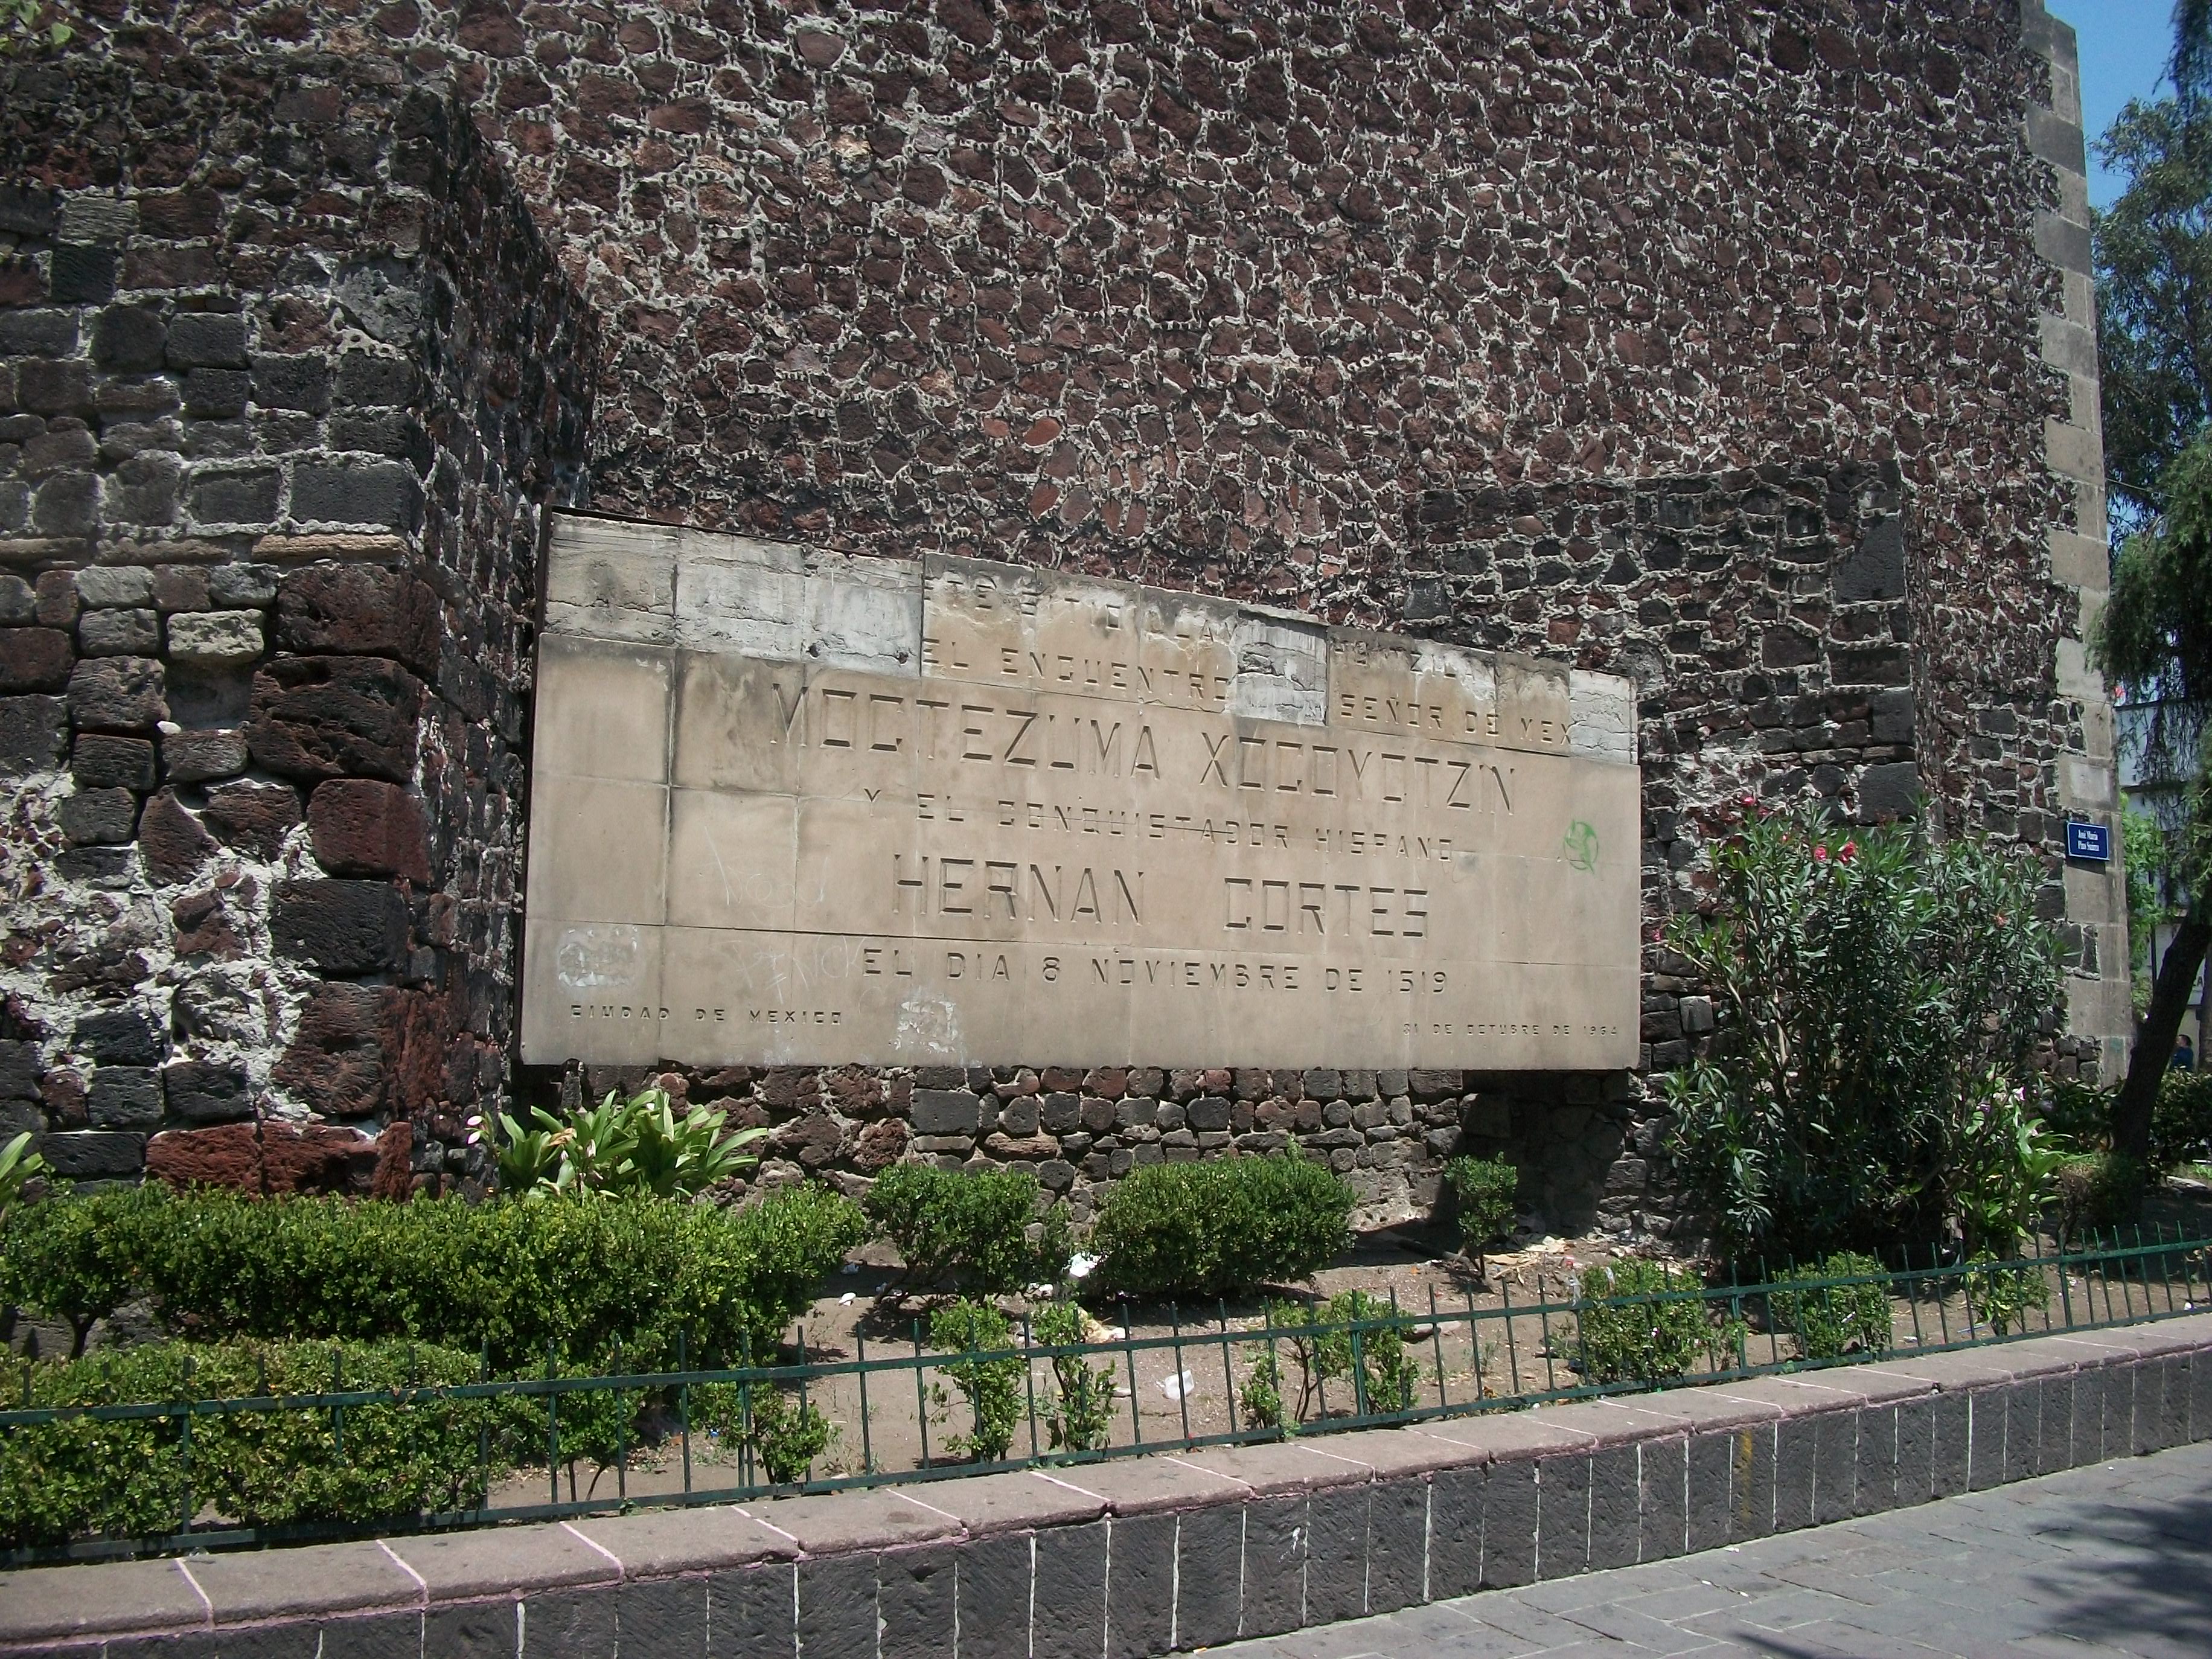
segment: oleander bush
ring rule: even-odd
[[[0,1237],[0,1301],[69,1321],[79,1333],[127,1301],[144,1297],[169,1331],[198,1340],[410,1339],[487,1353],[495,1370],[540,1371],[550,1354],[563,1364],[595,1365],[622,1343],[630,1370],[672,1361],[680,1333],[695,1363],[735,1363],[744,1350],[770,1351],[830,1270],[867,1232],[860,1208],[823,1187],[787,1189],[739,1211],[633,1196],[592,1203],[468,1203],[454,1198],[387,1204],[328,1198],[258,1198],[210,1190],[175,1195],[152,1187],[47,1200],[16,1209]]]
[[[81,1417],[0,1432],[0,1540],[16,1549],[94,1536],[140,1538],[174,1533],[204,1509],[237,1524],[274,1526],[313,1522],[393,1522],[482,1503],[485,1480],[507,1474],[523,1431],[514,1401],[435,1399],[317,1409],[252,1410],[193,1416],[188,1462],[178,1419],[149,1417],[106,1421]],[[477,1381],[478,1354],[404,1341],[290,1343],[244,1340],[218,1344],[161,1343],[28,1367],[30,1404],[47,1407],[374,1390],[398,1400],[412,1389]]]
[[[1475,1262],[1478,1276],[1486,1276],[1485,1247],[1510,1231],[1515,1220],[1518,1170],[1504,1159],[1480,1159],[1464,1155],[1449,1159],[1443,1172],[1454,1193],[1463,1254]]]
[[[1064,1209],[1054,1206],[1040,1224],[1041,1237],[1034,1245],[1026,1235],[1037,1210],[1039,1188],[1034,1176],[1025,1170],[967,1171],[921,1164],[900,1164],[878,1176],[864,1203],[875,1232],[894,1244],[905,1265],[905,1284],[920,1286],[949,1281],[984,1294],[1007,1294],[1036,1282],[1055,1283],[1066,1271],[1073,1247]]]
[[[1282,1154],[1139,1166],[1105,1200],[1091,1244],[1100,1258],[1095,1279],[1105,1291],[1164,1296],[1212,1296],[1265,1284],[1289,1284],[1307,1279],[1350,1246],[1353,1193],[1325,1164],[1304,1158],[1294,1148]]]
[[[1778,1273],[1772,1282],[1778,1285],[1806,1285],[1805,1290],[1778,1289],[1770,1293],[1767,1303],[1776,1329],[1796,1335],[1805,1359],[1832,1359],[1856,1351],[1880,1357],[1889,1350],[1893,1336],[1889,1288],[1883,1265],[1877,1259],[1856,1253],[1837,1252],[1818,1262]],[[1835,1285],[1816,1282],[1874,1276],[1874,1283]]]
[[[2212,1072],[2168,1072],[2163,1077],[2153,1109],[2150,1138],[2150,1162],[2161,1174],[2183,1164],[2212,1159]]]

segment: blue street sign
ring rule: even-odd
[[[2111,831],[2107,826],[2081,821],[2069,821],[2066,825],[2066,854],[2069,859],[2100,863],[2109,862],[2111,855]]]

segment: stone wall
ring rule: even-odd
[[[890,556],[963,551],[1271,603],[1632,675],[1640,686],[1650,921],[1697,896],[1705,809],[1740,792],[1817,792],[1868,817],[1911,800],[2045,850],[2051,913],[2072,917],[2081,990],[2063,1065],[2114,1037],[2110,892],[2059,877],[2061,805],[2087,801],[2107,748],[2077,642],[2087,555],[2063,535],[2095,521],[2083,379],[2046,366],[2081,308],[2069,261],[2067,31],[2004,3],[1552,6],[843,5],[325,4],[220,10],[106,0],[79,50],[0,71],[0,538],[5,538],[9,815],[5,1092],[15,1119],[89,1131],[97,1066],[213,1066],[239,1082],[223,1110],[410,1120],[421,1166],[471,1167],[451,1138],[470,1105],[506,1086],[538,509],[549,501]],[[1247,1097],[1382,1115],[1363,1130],[1466,1127],[1523,1155],[1547,1205],[1627,1224],[1664,1218],[1655,1120],[1631,1077],[1469,1079],[1429,1098],[1298,1080]],[[840,1084],[769,1076],[685,1084],[790,1117],[789,1143],[855,1168],[869,1113],[808,1114]],[[1647,961],[1650,1061],[1680,1059],[1711,1014],[1656,949]],[[104,1060],[76,1022],[137,1010],[155,1024],[154,1060]],[[203,860],[196,879],[161,879],[147,828]],[[1163,1082],[1148,1098],[1184,1107],[1240,1091]],[[203,979],[246,1012],[192,1026]],[[318,813],[349,848],[320,857]]]
[[[149,51],[137,63],[17,68],[3,234],[11,308],[0,312],[0,539],[7,885],[5,1115],[72,1176],[213,1178],[273,1188],[363,1186],[385,1148],[380,1189],[404,1191],[410,1158],[432,1169],[482,1090],[503,1086],[517,945],[513,925],[540,507],[577,489],[596,335],[491,155],[439,88],[407,88],[391,60],[242,67],[210,86],[207,64]]]

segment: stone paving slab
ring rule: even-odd
[[[2212,1443],[2200,1443],[2039,1477],[1990,1493],[1976,1493],[1695,1556],[1522,1589],[1487,1592],[1389,1615],[1219,1649],[1221,1659],[1567,1659],[1570,1656],[1671,1654],[1976,1659],[2001,1655],[2203,1659],[2212,1651]]]

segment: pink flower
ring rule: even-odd
[[[1848,860],[1854,857],[1856,848],[1855,841],[1847,841],[1839,850],[1839,856],[1842,860]]]
[[[1814,858],[1816,862],[1826,862],[1828,856],[1827,849],[1825,845],[1816,846],[1814,854]]]

